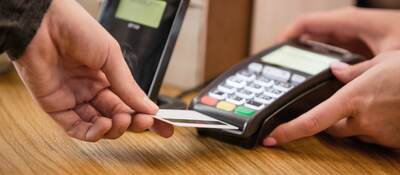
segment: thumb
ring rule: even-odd
[[[130,107],[135,111],[144,113],[149,114],[154,114],[157,112],[158,108],[146,95],[135,81],[132,76],[130,71],[124,59],[120,48],[118,44],[113,45],[109,47],[111,47],[109,51],[108,56],[102,69],[106,75],[110,83],[112,91],[118,96]]]
[[[345,63],[341,62],[335,62],[331,64],[331,68],[332,72],[335,76],[338,79],[342,82],[344,83],[348,83],[362,74],[374,65],[374,64],[373,60],[368,60],[363,62],[362,62],[355,65],[349,65]]]
[[[328,128],[342,119],[347,117],[351,115],[352,111],[352,106],[349,99],[351,96],[351,89],[349,86],[345,86],[330,98],[318,105],[314,108],[295,119],[279,126],[272,131],[271,134],[264,139],[263,144],[266,146],[272,146],[284,144],[288,143],[295,140],[313,135],[318,133]]]

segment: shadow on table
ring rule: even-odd
[[[283,151],[294,156],[304,157],[305,156],[326,161],[327,159],[334,162],[337,161],[344,161],[345,158],[350,162],[356,160],[361,157],[367,157],[371,160],[382,160],[380,159],[391,160],[400,163],[400,152],[398,151],[383,147],[378,145],[362,142],[355,138],[335,138],[327,134],[323,133],[316,136],[309,138],[309,140],[300,140],[290,144],[286,146],[280,147],[275,148],[276,150]]]
[[[311,159],[315,162],[321,162],[340,163],[347,162],[351,164],[361,158],[366,157],[373,161],[378,161],[383,159],[392,162],[400,163],[400,154],[378,146],[369,144],[362,143],[353,139],[336,139],[325,134],[321,134],[317,136],[295,142],[281,147],[271,148],[264,148],[259,146],[254,149],[250,150],[220,142],[207,137],[196,136],[192,131],[175,138],[169,139],[161,139],[153,138],[153,140],[146,140],[144,145],[138,142],[130,144],[116,143],[115,141],[107,142],[101,146],[101,150],[96,150],[96,154],[104,161],[113,160],[135,166],[151,168],[161,171],[188,166],[196,167],[202,169],[201,165],[217,163],[222,167],[221,163],[230,166],[232,162],[240,160],[240,158],[245,158],[246,163],[250,165],[256,163],[250,161],[262,158],[261,162],[272,161],[278,157],[281,161],[285,161],[289,162],[294,160],[301,162],[307,159]],[[95,160],[93,157],[89,156],[89,159]],[[263,163],[256,166],[261,166],[266,165]],[[84,151],[86,155],[92,154]]]

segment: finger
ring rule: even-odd
[[[328,128],[335,123],[344,118],[351,116],[351,105],[347,104],[349,103],[348,97],[349,99],[350,94],[346,88],[343,88],[330,98],[314,108],[308,112],[293,120],[287,123],[281,125],[276,128],[264,141],[264,146],[273,146],[279,144],[283,144],[305,137],[313,135],[322,131]]]
[[[287,27],[279,34],[278,35],[275,40],[277,43],[281,43],[286,41],[300,37],[301,35],[306,33],[306,26],[307,26],[306,22],[302,19],[303,20],[298,20],[296,21],[292,24]]]
[[[109,89],[104,89],[102,90],[96,94],[96,96],[90,103],[103,115],[111,118],[112,115],[118,113],[134,113],[134,111],[127,105],[113,92]]]
[[[168,138],[172,136],[174,132],[173,126],[169,124],[159,120],[155,119],[154,121],[154,125],[151,127],[151,131],[155,132],[156,133],[165,138]]]
[[[132,118],[130,114],[128,113],[117,113],[112,116],[112,126],[110,130],[105,134],[104,138],[111,139],[116,139],[120,137],[126,132],[129,127],[131,123]]]
[[[116,41],[113,41],[109,51],[108,56],[104,65],[102,69],[105,73],[110,83],[112,91],[117,95],[130,107],[136,111],[145,113],[150,114],[154,114],[158,111],[158,107],[150,100],[137,84],[134,80],[126,63],[125,62],[120,48]]]
[[[62,126],[68,135],[74,138],[85,141],[94,142],[99,140],[100,139],[110,130],[111,126],[111,120],[107,118],[103,117],[96,117],[96,120],[91,123],[83,121],[74,111],[66,111],[62,112],[52,113],[51,115],[56,122],[61,126]]]
[[[324,43],[331,44],[332,40],[334,40],[332,36],[332,35],[325,34],[323,35],[316,35],[318,34],[312,35],[305,34],[301,36],[301,39],[305,40],[309,40],[318,41]]]
[[[86,102],[92,99],[96,94],[96,93],[105,88],[109,86],[109,84],[103,72],[97,70],[97,73],[93,70],[86,71],[80,70],[82,68],[78,68],[73,70],[78,72],[71,73],[72,78],[65,83],[67,83],[69,88],[71,88],[76,98],[77,99],[75,99],[78,104]]]
[[[352,36],[356,36],[358,29],[357,24],[352,20],[352,18],[347,17],[353,13],[352,8],[342,10],[327,12],[322,12],[306,15],[302,17],[297,20],[283,31],[282,33],[278,35],[277,40],[278,42],[282,42],[288,40],[300,37],[304,34],[317,35],[327,35],[335,33],[341,33],[344,35]],[[344,31],[343,28],[349,29]]]
[[[116,114],[112,114],[111,121],[112,119],[112,126],[110,130],[104,135],[104,138],[113,139],[119,138],[126,131],[129,126],[131,122],[131,117],[129,113],[118,113]],[[101,114],[90,104],[83,104],[76,107],[74,111],[77,113],[82,120],[87,122],[94,123],[98,118]]]
[[[85,103],[75,107],[75,109],[74,110],[81,119],[86,122],[91,122],[95,121],[95,118],[99,116],[100,116],[100,114],[91,104]]]
[[[356,138],[364,142],[369,143],[377,143],[376,140],[371,137],[367,136],[359,136]]]
[[[324,131],[331,135],[337,137],[343,138],[344,137],[350,137],[355,136],[360,134],[360,133],[356,127],[352,124],[352,118],[346,118],[342,119],[331,127]]]
[[[142,132],[150,128],[153,124],[153,117],[149,115],[143,114],[137,114],[132,116],[129,114],[133,114],[133,110],[123,103],[123,101],[110,90],[104,89],[106,90],[100,91],[92,103],[102,114],[107,116],[111,116],[113,122],[113,126],[110,132],[106,134],[106,138],[117,138],[123,134],[127,130],[135,132]],[[167,128],[161,125],[161,131],[165,132],[156,132],[159,134],[163,134],[162,137],[168,134],[167,130],[162,128]]]
[[[124,104],[122,100],[111,91],[109,89],[105,89],[101,91],[97,94],[97,95],[91,102],[93,105],[102,115],[112,119],[112,127],[109,132],[104,137],[110,139],[114,139],[118,138],[123,135],[123,134],[129,127],[131,123],[132,118],[131,115],[133,112],[133,110],[129,108],[126,104]]]
[[[355,65],[349,65],[345,63],[341,62],[335,62],[331,64],[331,68],[332,72],[336,77],[338,79],[342,82],[344,83],[348,83],[362,74],[374,65],[375,65],[375,60],[368,60],[366,61],[365,61]]]
[[[135,132],[142,132],[148,129],[153,125],[154,121],[153,117],[149,115],[145,114],[137,114],[133,116],[132,122],[128,130]]]

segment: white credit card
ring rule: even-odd
[[[176,110],[164,109],[160,109],[158,113],[156,114],[155,118],[175,126],[186,127],[204,128],[223,129],[237,130],[239,128],[237,127],[229,124],[200,113],[196,111],[188,110]]]

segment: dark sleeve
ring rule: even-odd
[[[43,17],[51,3],[51,0],[0,0],[0,53],[7,52],[11,59],[14,60],[22,55],[25,49],[31,41],[40,25]]]

